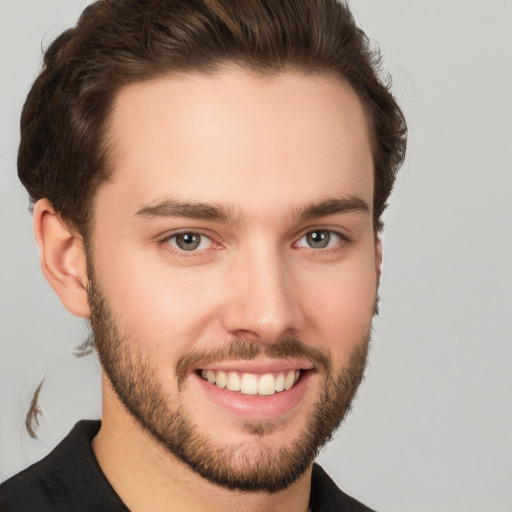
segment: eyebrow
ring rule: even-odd
[[[370,208],[367,202],[356,196],[350,196],[342,198],[333,198],[324,200],[307,206],[301,210],[298,211],[297,216],[300,221],[307,221],[319,217],[354,212],[370,213]]]
[[[213,203],[193,202],[183,202],[171,200],[165,200],[155,205],[148,205],[139,210],[135,215],[146,218],[163,217],[179,217],[202,220],[229,222],[234,224],[239,221],[239,216],[235,215],[232,209],[224,206]]]
[[[192,202],[183,202],[167,199],[153,205],[147,205],[136,212],[135,216],[144,218],[169,217],[178,217],[201,220],[225,222],[233,224],[239,224],[243,217],[240,213],[236,214],[234,208],[214,203]],[[367,202],[355,195],[341,198],[331,198],[308,205],[301,209],[293,211],[291,217],[301,222],[307,221],[315,218],[353,212],[369,213],[370,209]]]

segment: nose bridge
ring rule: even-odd
[[[249,335],[264,341],[273,342],[279,337],[291,333],[299,328],[300,316],[300,309],[294,293],[294,281],[291,269],[287,264],[285,256],[279,248],[267,242],[253,243],[249,249],[238,255],[232,267],[232,277],[231,286],[233,291],[226,312],[226,326],[234,335],[245,336]]]

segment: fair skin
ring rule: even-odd
[[[101,185],[94,200],[93,255],[96,279],[115,317],[147,357],[169,402],[184,406],[193,424],[217,446],[243,446],[247,454],[263,445],[272,450],[289,445],[305,430],[309,412],[323,389],[321,377],[308,367],[309,361],[259,357],[252,361],[214,361],[203,369],[256,375],[285,373],[292,369],[303,369],[304,378],[292,389],[257,397],[228,390],[209,383],[193,371],[187,373],[179,390],[174,368],[179,358],[194,351],[212,351],[228,339],[242,338],[267,347],[287,335],[330,353],[335,370],[342,367],[371,323],[380,269],[380,245],[372,223],[373,167],[367,125],[362,106],[351,88],[337,78],[288,71],[264,78],[236,68],[226,68],[212,75],[194,74],[164,78],[125,87],[117,97],[109,129],[116,156],[114,177]],[[208,482],[179,461],[136,423],[104,376],[103,380],[103,425],[92,446],[103,473],[132,512],[145,511],[186,510],[307,511],[312,466],[290,486],[276,493],[234,491]],[[86,259],[79,237],[63,223],[46,200],[40,200],[34,210],[35,233],[40,247],[43,271],[69,312],[88,319]],[[198,219],[197,204],[219,207],[223,215]],[[199,235],[199,245],[191,250],[180,248],[183,232]],[[246,427],[262,420],[273,427],[258,437]],[[311,246],[311,235],[316,230],[331,238],[325,246]],[[330,201],[331,210],[311,207]]]

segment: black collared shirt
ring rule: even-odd
[[[102,472],[96,460],[91,447],[91,441],[100,429],[101,421],[80,421],[60,444],[45,458],[9,479],[0,486],[0,512],[129,512]],[[372,512],[371,510],[341,491],[320,466],[315,464],[313,469],[310,502],[312,512],[346,511],[351,512]]]

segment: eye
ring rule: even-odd
[[[189,252],[208,249],[212,247],[213,243],[211,239],[202,234],[193,232],[182,232],[170,236],[166,241],[170,246],[176,249]]]
[[[340,242],[342,238],[341,235],[335,232],[327,230],[315,230],[309,232],[300,238],[296,245],[299,247],[306,247],[314,249],[324,249],[334,247]]]

